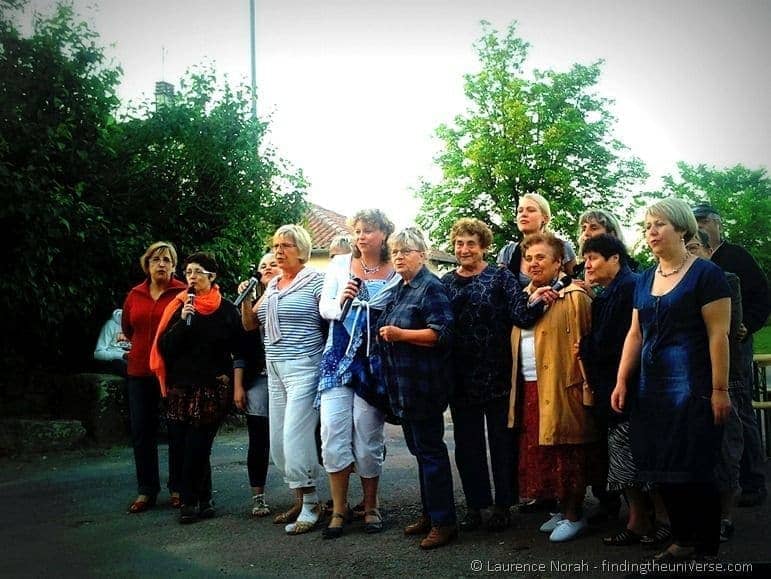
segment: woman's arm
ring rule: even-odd
[[[723,424],[729,415],[731,403],[728,393],[729,350],[728,334],[730,325],[730,298],[721,298],[704,305],[701,310],[702,317],[705,323],[708,335],[710,359],[712,375],[712,387],[711,402],[715,424]]]
[[[632,320],[624,342],[621,359],[617,376],[616,386],[611,394],[611,406],[614,411],[621,413],[625,409],[627,390],[627,382],[632,373],[637,370],[640,360],[640,355],[642,347],[642,335],[639,323],[638,311],[635,307],[632,314]]]
[[[427,347],[431,347],[435,346],[439,338],[439,333],[430,328],[420,329],[404,329],[392,325],[381,327],[379,332],[380,338],[387,342],[406,342],[413,345]]]
[[[342,301],[351,294],[346,292],[350,268],[350,254],[347,255],[337,256],[333,258],[324,276],[324,279],[319,300],[319,310],[321,317],[327,320],[339,320],[342,310]]]

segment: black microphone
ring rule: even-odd
[[[246,298],[254,289],[261,279],[262,274],[258,270],[249,278],[249,282],[246,288],[239,295],[234,302],[235,307],[240,307],[240,306]]]
[[[192,287],[188,287],[188,298],[190,305],[194,304],[195,298],[195,291]],[[192,320],[194,313],[191,313],[186,319],[186,324],[189,328],[191,326]]]
[[[342,306],[340,320],[344,321],[349,311],[353,301],[353,298],[348,298],[343,302]],[[351,280],[356,284],[357,288],[361,287],[362,280],[359,278],[354,276]]]
[[[550,288],[557,293],[572,283],[572,278],[570,275],[566,275],[556,281]],[[536,299],[532,302],[528,304],[528,307],[533,307],[542,302],[544,297],[541,295]]]

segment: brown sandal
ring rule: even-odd
[[[288,510],[284,512],[277,514],[273,519],[273,524],[289,524],[295,522],[301,511],[302,507],[302,503],[298,501]]]

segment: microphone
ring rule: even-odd
[[[570,275],[566,275],[556,281],[551,287],[552,291],[558,292],[568,286],[572,282],[572,278]],[[544,297],[541,295],[536,299],[532,302],[528,304],[528,307],[533,307],[542,302]]]
[[[194,304],[195,298],[195,291],[192,287],[188,287],[188,299],[190,304]],[[191,313],[186,319],[186,323],[187,327],[191,327],[192,320],[194,313]]]
[[[353,301],[353,298],[348,298],[343,302],[342,306],[340,320],[340,321],[344,321],[349,311]],[[361,286],[362,280],[359,278],[354,276],[351,280],[356,284],[357,288]]]
[[[240,306],[246,298],[254,289],[261,280],[262,275],[259,271],[255,271],[251,277],[249,278],[249,282],[247,286],[236,299],[233,303],[236,307],[240,307]]]

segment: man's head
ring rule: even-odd
[[[721,234],[720,230],[721,222],[721,218],[719,212],[713,206],[704,203],[693,206],[692,210],[700,229],[705,230],[709,236],[710,240],[710,245],[713,250],[717,248],[721,240]]]

